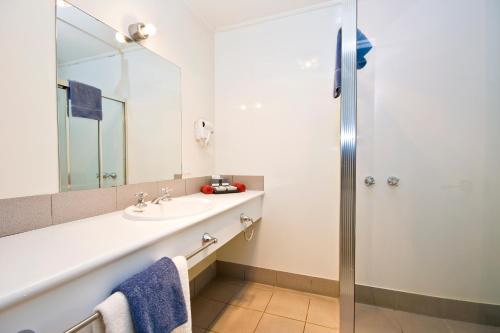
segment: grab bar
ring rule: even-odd
[[[202,246],[196,250],[186,256],[186,261],[192,258],[207,248],[211,245],[217,243],[218,239],[214,237],[207,233],[202,234]],[[91,315],[64,332],[65,333],[75,333],[95,321],[101,318],[101,314],[98,312],[96,312]]]

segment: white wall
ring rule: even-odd
[[[2,161],[0,169],[0,198],[58,192],[58,172],[55,65],[55,0],[26,0],[28,1],[0,2],[0,31],[10,31],[16,26],[16,33],[5,35],[0,64],[3,120],[0,124],[0,140],[4,142],[2,155],[9,158]],[[212,174],[214,167],[213,146],[206,149],[199,147],[193,139],[193,121],[201,117],[213,120],[213,32],[202,24],[188,9],[184,2],[176,0],[147,0],[143,1],[127,0],[122,1],[108,0],[76,0],[70,2],[126,34],[128,25],[133,22],[142,21],[154,23],[158,29],[157,35],[146,42],[148,47],[181,67],[182,73],[183,148],[183,169],[188,176]]]
[[[0,140],[2,149],[0,167],[0,199],[4,198],[58,192],[57,114],[56,107],[55,42],[54,5],[51,1],[30,0],[13,2],[0,0],[0,29],[3,33],[3,45],[0,57],[0,89],[1,103]]]
[[[418,1],[364,0],[359,2],[358,26],[376,45],[367,57],[368,65],[358,73],[358,135],[357,258],[356,277],[358,283],[448,298],[500,304],[500,211],[499,207],[500,171],[500,2],[496,0],[422,0]],[[401,177],[401,186],[395,190],[384,183],[390,174]],[[363,186],[363,177],[373,175],[378,183],[370,189]]]
[[[277,19],[216,34],[215,45],[215,86],[217,137],[216,168],[218,172],[230,174],[250,174],[265,175],[265,194],[263,219],[255,240],[249,244],[235,240],[218,254],[219,259],[289,272],[333,279],[338,279],[339,135],[339,101],[332,98],[336,35],[339,24],[340,7],[334,6]],[[247,105],[247,110],[241,110],[240,105]],[[256,108],[256,103],[263,104],[261,109]]]

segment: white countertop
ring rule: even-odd
[[[89,271],[149,245],[178,231],[186,228],[255,198],[264,195],[264,191],[247,191],[247,192],[223,195],[205,195],[200,193],[191,195],[191,197],[201,197],[215,201],[212,210],[196,215],[163,221],[136,221],[125,218],[122,210],[107,214],[66,223],[6,237],[0,238],[0,265],[2,273],[0,275],[0,310],[21,300],[77,277]]]

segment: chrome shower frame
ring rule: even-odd
[[[356,72],[357,42],[356,38],[357,28],[357,0],[342,0],[342,29],[341,110],[340,130],[341,171],[340,226],[340,333],[353,333],[355,329],[355,300],[354,296],[355,278],[355,248],[356,214],[356,155],[357,133],[357,97]]]

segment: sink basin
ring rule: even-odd
[[[124,213],[126,217],[136,220],[147,220],[151,221],[158,220],[165,220],[191,216],[211,210],[214,204],[211,200],[200,198],[181,197],[179,198],[174,198],[169,201],[163,201],[158,204],[147,203],[147,207],[143,208],[142,210],[135,207],[136,206],[131,206],[125,209]]]

